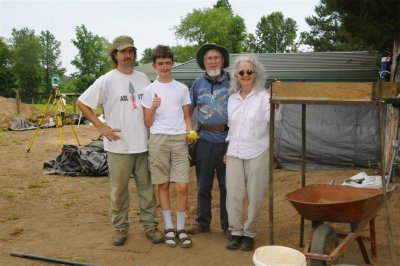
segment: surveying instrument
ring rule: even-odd
[[[52,85],[52,90],[47,102],[45,109],[39,120],[38,126],[31,141],[30,145],[27,151],[29,153],[32,146],[39,130],[40,130],[42,123],[48,112],[50,110],[55,106],[57,109],[56,122],[56,126],[59,130],[60,139],[61,145],[60,144],[62,151],[64,147],[63,126],[63,120],[65,116],[66,124],[70,125],[73,133],[79,146],[80,144],[78,137],[74,128],[72,124],[72,121],[70,116],[67,112],[64,100],[62,98],[63,95],[60,93],[59,86],[60,81],[58,76],[56,75],[51,77]]]

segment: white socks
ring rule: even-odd
[[[177,211],[176,213],[177,227],[178,232],[179,230],[183,230],[185,228],[185,224],[186,212],[179,212]]]
[[[163,216],[164,220],[165,228],[168,229],[173,229],[174,227],[172,222],[171,211],[172,210],[162,210],[161,212]]]

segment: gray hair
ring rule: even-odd
[[[229,91],[229,95],[233,94],[237,92],[241,89],[239,82],[237,78],[237,72],[239,71],[238,67],[241,62],[245,61],[250,63],[254,66],[254,70],[256,75],[253,86],[253,89],[259,91],[265,90],[265,82],[267,77],[265,68],[264,67],[259,61],[256,55],[242,55],[238,57],[237,57],[234,62],[231,71],[231,78]]]

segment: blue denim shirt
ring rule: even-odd
[[[217,81],[208,80],[205,75],[199,77],[194,81],[190,90],[190,96],[192,104],[192,111],[197,105],[197,116],[199,124],[212,125],[226,125],[228,121],[227,106],[229,95],[228,96],[229,80],[225,72],[222,78]],[[209,142],[216,143],[225,142],[227,135],[227,131],[223,132],[215,131],[208,131],[202,130],[200,133],[200,138]]]

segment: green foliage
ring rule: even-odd
[[[256,52],[263,53],[267,52],[271,53],[295,51],[296,50],[295,39],[296,39],[297,23],[291,18],[285,19],[281,12],[274,12],[267,16],[268,17],[263,16],[257,25],[256,29],[255,44],[255,48]]]
[[[60,57],[61,53],[60,47],[61,43],[57,41],[54,35],[48,31],[42,31],[39,37],[40,42],[42,48],[40,52],[40,60],[41,66],[43,70],[43,81],[45,84],[46,91],[50,91],[52,88],[51,81],[51,77],[54,75],[62,76],[66,70],[61,65]]]
[[[176,37],[179,39],[183,39],[190,43],[199,46],[205,43],[210,42],[216,43],[224,46],[232,53],[238,53],[242,52],[242,45],[245,39],[245,34],[246,30],[243,18],[239,16],[232,15],[230,10],[226,8],[207,8],[203,9],[195,9],[182,20],[180,25],[174,27]]]
[[[7,94],[12,92],[16,85],[16,78],[13,71],[13,65],[14,63],[11,48],[4,40],[1,36],[0,39],[0,91],[3,93]]]
[[[76,34],[76,38],[71,41],[78,50],[78,54],[71,63],[77,68],[78,72],[73,75],[77,80],[76,85],[79,92],[83,91],[93,83],[98,77],[111,69],[111,63],[109,59],[110,43],[103,37],[95,35],[91,32],[83,25],[75,27]]]
[[[174,54],[174,61],[182,63],[194,59],[195,54],[198,47],[195,45],[191,46],[175,46],[171,48]]]
[[[328,10],[337,12],[344,28],[355,37],[363,41],[363,43],[372,49],[384,52],[388,50],[390,51],[393,46],[394,40],[400,40],[400,22],[399,18],[400,12],[400,5],[398,0],[387,0],[383,1],[369,0],[358,1],[338,0],[324,0]]]
[[[142,59],[141,57],[140,63],[143,64],[152,63],[152,48],[146,48],[142,54]]]
[[[251,33],[250,33],[246,35],[246,37],[244,45],[244,51],[250,53],[256,53],[257,49],[256,44],[256,40],[255,36]]]
[[[217,8],[223,8],[227,9],[230,13],[232,16],[233,14],[233,10],[231,5],[228,0],[218,0],[216,4],[212,7]]]
[[[364,50],[366,48],[359,39],[353,36],[344,28],[337,11],[329,10],[326,6],[326,1],[322,0],[318,6],[314,9],[316,16],[305,17],[307,23],[311,28],[310,32],[301,32],[301,43],[312,47],[314,51],[345,51]]]
[[[22,92],[29,95],[33,95],[39,91],[38,89],[41,82],[41,71],[39,55],[41,51],[41,45],[39,39],[35,34],[34,30],[31,30],[27,28],[23,28],[19,30],[14,28],[12,31],[12,40],[14,60],[14,72],[18,80],[18,89]]]

